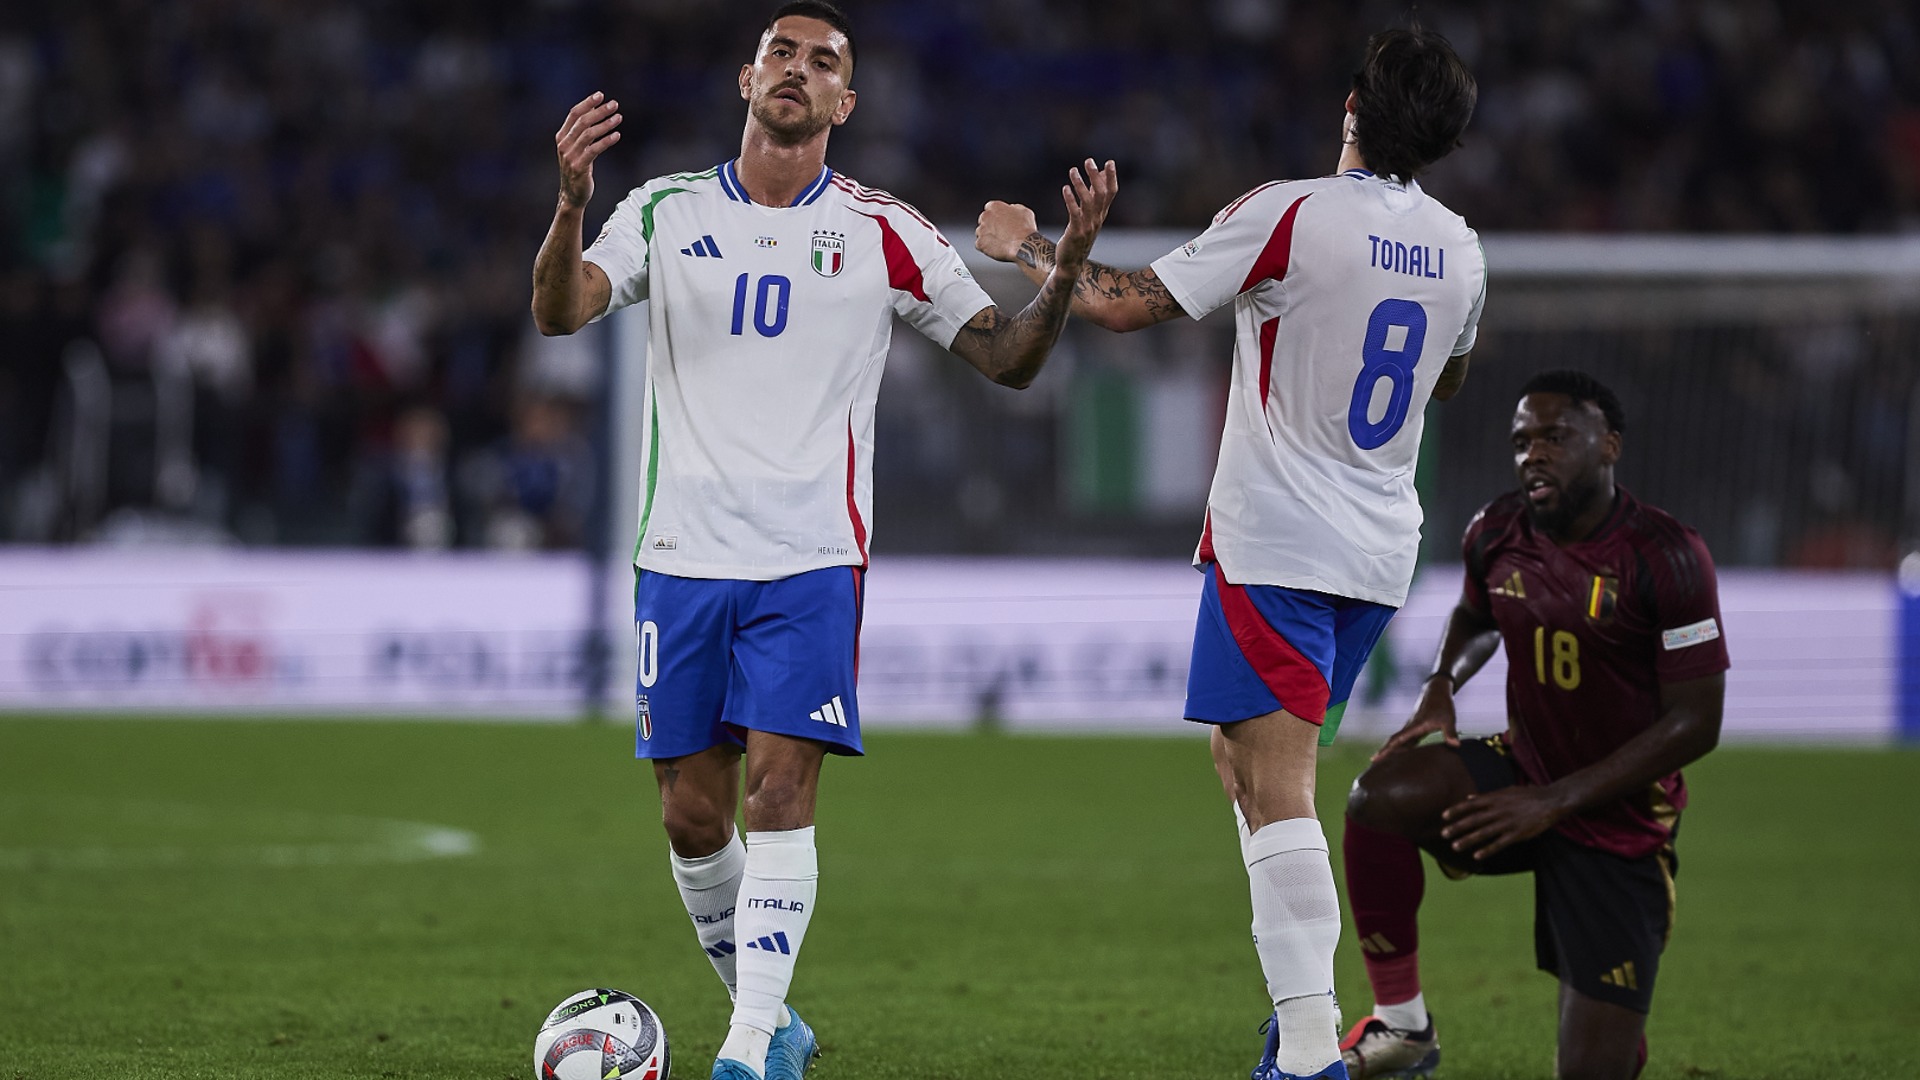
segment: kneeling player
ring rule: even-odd
[[[1469,525],[1464,542],[1466,588],[1447,624],[1436,665],[1410,721],[1383,746],[1350,794],[1344,844],[1350,900],[1377,1007],[1342,1040],[1343,1055],[1353,1079],[1426,1075],[1439,1062],[1438,1040],[1418,983],[1416,915],[1424,887],[1418,849],[1429,851],[1450,877],[1529,871],[1535,875],[1537,965],[1560,979],[1558,1075],[1563,1080],[1629,1080],[1646,1062],[1644,1024],[1673,912],[1674,836],[1687,793],[1679,771],[1718,742],[1728,657],[1721,633],[1713,564],[1698,534],[1613,484],[1624,422],[1616,397],[1588,375],[1558,370],[1537,376],[1524,387],[1511,432],[1520,490],[1490,502]],[[1509,729],[1488,739],[1458,739],[1452,696],[1505,643]],[[1436,730],[1444,743],[1417,745]]]

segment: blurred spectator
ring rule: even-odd
[[[422,549],[442,549],[452,546],[455,534],[448,452],[449,434],[446,419],[430,407],[414,407],[402,413],[394,424],[391,446],[371,452],[364,461],[354,489],[359,538],[366,543]]]
[[[156,346],[171,332],[176,315],[176,304],[164,278],[159,252],[149,247],[136,247],[126,252],[119,261],[114,280],[100,300],[98,311],[98,338],[110,366],[121,374],[141,374],[150,371]]]
[[[485,546],[498,549],[529,550],[579,546],[592,495],[593,464],[589,445],[575,430],[574,412],[565,403],[550,397],[532,397],[518,404],[510,435],[495,446],[479,453],[463,468],[463,485],[476,508],[479,529]]]
[[[228,285],[218,268],[205,268],[189,291],[188,304],[155,346],[155,366],[185,378],[192,388],[192,458],[194,467],[183,502],[199,504],[208,519],[225,520],[231,490],[241,466],[244,418],[253,390],[253,352],[247,328],[231,303]]]

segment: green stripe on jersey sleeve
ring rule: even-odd
[[[654,212],[659,203],[670,195],[691,190],[687,188],[667,188],[653,194],[642,208],[642,219],[643,239],[648,246],[650,253],[652,242],[652,234],[654,230]]]

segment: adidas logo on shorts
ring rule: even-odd
[[[841,697],[837,695],[827,703],[810,713],[811,719],[843,728],[849,727]]]

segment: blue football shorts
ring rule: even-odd
[[[1195,633],[1185,709],[1187,719],[1214,724],[1234,723],[1282,710],[1321,726],[1331,711],[1336,720],[1372,650],[1396,609],[1376,603],[1287,587],[1229,584],[1216,563],[1208,563]]]
[[[636,581],[635,620],[638,673],[636,692],[636,757],[675,758],[725,744],[743,745],[747,728],[824,742],[834,754],[863,754],[855,692],[864,581],[862,568],[839,565],[771,581],[682,578],[641,569]]]

